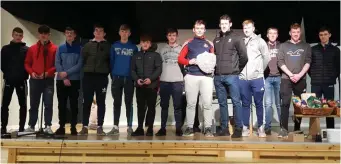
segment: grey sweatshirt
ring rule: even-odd
[[[183,80],[183,75],[180,69],[178,62],[178,56],[180,52],[182,47],[180,47],[182,46],[177,44],[172,47],[167,44],[166,46],[161,49],[160,53],[163,61],[162,68],[162,73],[160,79],[160,81],[167,82],[182,82]]]
[[[290,73],[296,74],[300,73],[306,63],[310,64],[311,62],[311,48],[309,44],[302,41],[296,44],[293,43],[289,41],[286,42],[281,44],[279,49],[279,53],[277,57],[278,62],[278,66],[280,67],[284,65],[292,72]],[[287,79],[289,79],[289,77],[286,73],[282,73],[282,78]],[[305,79],[305,76],[303,76],[303,79]]]
[[[246,65],[238,77],[242,80],[251,80],[260,78],[264,77],[264,70],[267,66],[270,60],[270,56],[267,44],[266,43],[263,39],[255,34],[254,34],[248,38],[244,38],[244,41],[246,45],[248,58],[248,61]]]

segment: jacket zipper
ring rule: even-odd
[[[142,76],[143,74],[142,79],[144,80],[145,79],[144,68],[144,63],[146,51],[144,51],[142,59]]]
[[[323,46],[322,57],[322,69],[323,67],[322,74],[322,81],[324,81],[324,54],[326,50],[326,44],[324,48]]]
[[[98,42],[97,41],[97,45],[95,46],[97,46],[95,59],[94,62],[94,74],[96,72],[97,58],[98,58],[97,55],[99,51],[98,51],[100,46]]]
[[[223,45],[221,51],[221,58],[224,54],[223,53],[225,42],[225,37],[227,36],[223,35]],[[220,59],[219,62],[219,75],[222,75],[221,62],[222,59]]]

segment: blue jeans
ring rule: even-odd
[[[271,77],[270,76],[265,79],[265,96],[264,94],[265,100],[265,129],[271,128],[271,123],[273,116],[273,107],[272,109],[273,100],[273,98],[277,109],[277,111],[279,120],[280,122],[280,115],[281,111],[280,104],[280,88],[281,78],[282,77],[278,76]]]
[[[228,115],[227,96],[228,96],[226,88],[227,87],[229,91],[229,94],[231,98],[233,105],[235,119],[235,123],[237,128],[241,128],[242,126],[242,107],[240,94],[239,85],[239,79],[238,75],[221,75],[219,76],[215,76],[214,79],[214,83],[216,92],[218,99],[220,109],[221,125],[223,129],[228,127],[228,123],[229,119]]]
[[[259,127],[263,125],[263,103],[264,89],[264,79],[262,78],[257,78],[259,79],[249,80],[239,80],[240,82],[240,89],[242,104],[243,125],[247,127],[249,127],[250,121],[250,109],[252,101],[252,96],[253,96],[256,107],[256,111],[258,126]]]

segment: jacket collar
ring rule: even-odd
[[[26,46],[26,43],[22,42],[17,42],[19,43],[11,41],[10,40],[10,45],[15,45]]]

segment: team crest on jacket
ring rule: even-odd
[[[209,46],[205,43],[204,46],[206,48]]]
[[[233,39],[229,38],[228,42],[232,42],[230,41]]]

